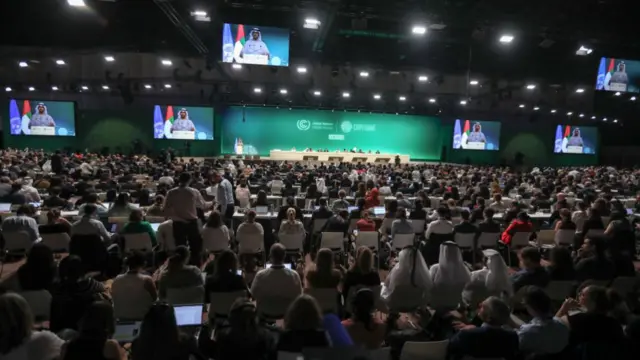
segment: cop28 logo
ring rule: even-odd
[[[311,126],[311,122],[309,120],[303,119],[301,119],[297,121],[297,128],[302,131],[304,131],[309,130]]]
[[[347,133],[351,132],[353,128],[353,124],[349,121],[343,121],[340,126],[343,133]]]

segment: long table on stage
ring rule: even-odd
[[[270,150],[270,160],[285,161],[283,160],[294,161],[300,161],[309,160],[327,162],[361,162],[365,163],[386,162],[394,163],[396,155],[400,157],[400,162],[404,164],[409,163],[410,160],[409,155],[397,154],[374,154],[362,153],[340,152],[316,152],[292,151]]]

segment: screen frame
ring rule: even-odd
[[[216,112],[216,107],[212,106],[188,105],[183,104],[179,105],[161,104],[154,104],[153,109],[154,113],[156,107],[160,107],[161,113],[163,117],[166,115],[166,111],[167,107],[172,106],[175,108],[177,106],[186,107],[188,111],[190,107],[191,108],[196,108],[211,109],[212,113],[212,117],[211,119],[212,125],[211,129],[212,139],[200,139],[196,138],[192,139],[177,139],[162,137],[158,139],[155,135],[155,120],[152,116],[152,126],[154,127],[153,131],[152,136],[153,141],[180,141],[197,142],[216,141],[216,126],[215,122]]]
[[[555,126],[563,126],[561,127],[569,126],[573,129],[574,127],[585,128],[592,128],[596,130],[596,139],[594,139],[595,143],[594,144],[595,148],[593,153],[574,153],[556,152],[555,149],[556,134],[554,134],[553,145],[553,149],[552,151],[553,155],[566,156],[594,156],[598,155],[599,149],[599,142],[600,138],[599,129],[597,126],[593,126],[585,125],[587,126],[563,124],[559,123]]]
[[[287,28],[275,26],[267,25],[262,26],[254,23],[252,24],[244,24],[233,22],[228,22],[224,21],[220,29],[220,54],[219,59],[220,63],[225,64],[239,64],[245,66],[260,66],[264,67],[285,68],[289,68],[291,65],[291,44],[292,28]],[[287,32],[287,65],[256,64],[254,63],[239,63],[235,61],[230,62],[224,61],[225,53],[224,49],[225,45],[224,39],[225,25],[229,25],[231,27],[239,25],[245,26],[245,29],[254,27],[276,29],[280,29]],[[231,34],[232,38],[232,42],[235,47],[235,40],[233,37],[233,31]]]
[[[456,117],[453,122],[452,135],[450,146],[453,151],[461,151],[484,152],[500,152],[500,145],[502,133],[502,125],[501,121],[495,120],[487,120],[469,119],[465,119],[460,117]],[[466,149],[461,147],[457,148],[455,147],[456,127],[455,129],[456,122],[460,121],[460,126],[463,127],[464,121],[468,121],[472,122],[487,123],[497,123],[499,126],[499,132],[497,136],[498,141],[497,148],[493,149]],[[461,128],[461,133],[465,129]]]
[[[9,115],[8,117],[9,123],[9,135],[12,136],[38,137],[51,138],[74,138],[78,136],[77,126],[78,112],[78,106],[76,100],[46,100],[47,103],[55,102],[56,103],[73,103],[73,119],[74,135],[35,135],[13,134],[11,131],[11,121],[10,108],[11,100],[17,101],[35,101],[34,98],[16,98],[10,97],[7,98],[9,110],[8,108]]]

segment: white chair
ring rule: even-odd
[[[42,243],[48,247],[54,252],[59,253],[69,253],[69,248],[70,240],[69,234],[65,233],[51,233],[49,234],[41,234]]]
[[[415,234],[396,234],[392,240],[393,248],[396,250],[401,250],[407,247],[409,247],[414,245]]]
[[[204,286],[190,286],[192,287],[168,288],[167,291],[166,298],[167,302],[174,305],[179,304],[204,304]]]
[[[18,294],[25,299],[29,306],[34,317],[38,321],[44,321],[50,319],[50,311],[51,307],[52,295],[46,290],[37,290],[33,291],[23,291]]]
[[[323,313],[332,313],[337,314],[339,309],[338,304],[338,293],[337,289],[333,288],[309,288],[304,290],[305,294],[312,296],[317,302],[320,308]]]
[[[340,232],[322,232],[321,235],[321,248],[326,248],[330,249],[335,252],[335,251],[342,252],[344,251],[344,233]]]
[[[426,220],[417,220],[413,219],[415,220],[411,220],[412,227],[415,234],[423,234],[425,231],[425,226]]]
[[[29,234],[25,231],[17,231],[15,232],[6,232],[2,234],[4,239],[4,250],[10,253],[15,254],[19,254],[26,253],[32,248],[33,242]]]
[[[390,231],[392,224],[395,219],[393,218],[384,218],[382,221],[380,228],[377,230],[384,236],[388,235],[387,234],[387,230],[389,230]]]
[[[132,286],[133,284],[140,285],[140,283],[134,282],[135,283],[120,282],[119,280],[115,280],[112,285],[111,290],[111,294],[113,302],[114,312],[115,318],[119,320],[142,320],[149,309],[155,300],[151,296],[143,286]]]
[[[359,232],[355,239],[355,245],[356,249],[362,246],[364,246],[377,251],[379,247],[379,233],[375,231],[369,231],[367,232]]]
[[[279,195],[281,194],[281,190],[283,186],[283,184],[282,180],[273,180],[271,183],[271,194],[274,195]]]
[[[474,233],[455,233],[454,236],[454,242],[462,249],[468,250],[472,250],[474,249],[474,245],[476,234]]]
[[[557,246],[569,246],[573,245],[575,237],[575,233],[577,233],[573,230],[559,230],[555,232],[554,241]]]
[[[554,240],[556,232],[553,230],[540,230],[537,234],[537,242],[539,246],[552,245],[554,245]]]
[[[202,246],[202,250],[209,252],[218,253],[223,251],[229,249],[229,240],[224,236],[222,232],[215,231],[215,233],[211,231],[204,231],[201,233],[203,242]]]
[[[554,301],[561,302],[565,300],[566,298],[570,297],[573,291],[576,284],[574,281],[550,281],[544,290],[550,298]]]
[[[483,248],[496,248],[497,246],[498,241],[500,238],[500,233],[483,233],[485,232],[481,233],[478,239],[477,244],[478,248],[482,249]]]
[[[283,319],[289,306],[295,299],[282,296],[267,296],[260,298],[256,299],[257,312],[260,317],[267,320],[276,320]]]
[[[213,292],[209,295],[210,303],[208,313],[209,319],[213,320],[217,318],[227,318],[230,312],[232,304],[239,298],[247,298],[247,291],[237,291],[235,292]]]
[[[400,360],[445,360],[447,356],[447,351],[449,343],[449,340],[442,340],[444,341],[422,342],[405,342],[402,349]]]
[[[298,253],[302,252],[305,234],[279,234],[279,241],[285,248],[288,253]]]
[[[124,234],[124,247],[125,252],[134,251],[132,250],[139,251],[152,251],[153,245],[149,234],[145,232],[145,233]]]
[[[312,226],[312,230],[314,234],[316,234],[320,232],[326,223],[328,219],[315,219],[313,222]]]
[[[240,255],[245,254],[258,254],[263,252],[264,242],[263,235],[257,234],[248,236],[238,239],[238,252]]]
[[[146,221],[150,223],[161,223],[165,221],[166,220],[164,217],[160,216],[145,216]]]
[[[529,241],[531,234],[530,232],[516,232],[512,237],[510,247],[514,249],[525,247],[529,245]]]
[[[440,202],[440,198],[436,197],[429,197],[431,204],[430,208],[434,209],[438,209],[439,207]]]

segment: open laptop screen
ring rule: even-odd
[[[175,315],[178,326],[198,326],[202,324],[203,304],[196,304],[194,305],[188,305],[174,306]]]

